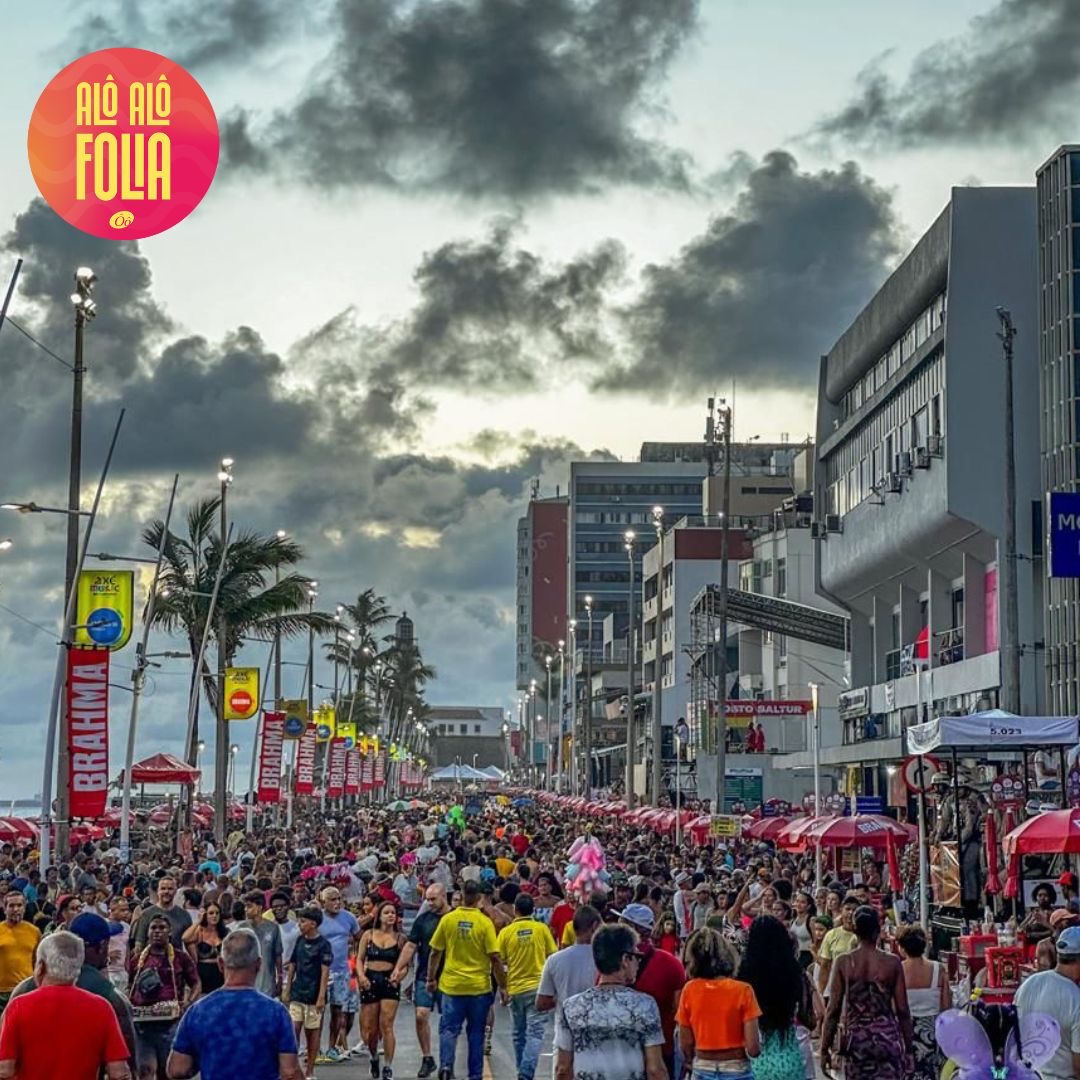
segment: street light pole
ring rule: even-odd
[[[552,657],[550,654],[545,657],[546,677],[545,716],[545,759],[546,787],[550,789],[552,777],[551,718],[551,701]]]
[[[584,700],[583,750],[584,783],[583,787],[584,797],[590,801],[592,796],[592,750],[593,686],[592,658],[593,640],[593,601],[590,595],[584,597],[587,617],[588,631],[586,654],[586,666],[587,670]]]
[[[74,274],[75,290],[71,295],[74,312],[74,357],[69,455],[69,481],[65,571],[65,597],[75,589],[79,550],[83,388],[85,370],[84,355],[85,325],[96,316],[97,307],[91,296],[96,276],[89,267],[79,267]],[[67,853],[70,822],[70,793],[68,781],[70,762],[68,708],[60,712],[58,761],[58,787],[57,847],[59,851]],[[67,686],[65,697],[71,692]]]
[[[821,815],[823,811],[821,800],[820,745],[819,685],[812,682],[808,684],[811,693],[812,713],[812,729],[811,734],[812,750],[814,797],[814,811],[816,815]],[[822,865],[820,845],[815,845],[815,890],[822,888]]]
[[[227,835],[227,803],[229,727],[226,717],[225,684],[228,647],[227,605],[219,602],[217,635],[218,643],[218,702],[215,759],[215,832],[223,844]],[[232,480],[233,458],[226,457],[221,460],[218,476],[220,484],[220,557],[223,566],[228,552],[227,492]]]
[[[1002,568],[1002,582],[1004,591],[1005,633],[1002,643],[1002,706],[1006,711],[1018,714],[1020,710],[1020,665],[1016,533],[1016,484],[1013,369],[1015,328],[1009,310],[999,306],[996,310],[1001,326],[998,336],[1002,342],[1005,371],[1005,447],[1006,451],[1005,490],[1006,516],[1004,532],[1004,564]],[[927,662],[933,663],[932,655]]]
[[[662,780],[662,729],[663,636],[664,552],[664,512],[662,506],[653,506],[652,516],[657,538],[659,565],[657,579],[657,609],[654,634],[655,650],[652,709],[652,767],[651,771],[652,805],[659,806]]]
[[[577,620],[573,617],[569,621],[569,652],[571,667],[571,706],[570,729],[570,758],[567,767],[571,796],[578,796],[580,789],[578,764],[580,756],[580,741],[581,731],[578,712],[577,674],[576,665],[576,636]]]
[[[731,435],[732,415],[730,407],[721,401],[720,416],[723,427],[724,458],[719,597],[719,648],[716,652],[717,666],[717,768],[713,814],[725,814],[727,714],[727,687],[728,579],[731,467]],[[709,648],[714,650],[716,642],[709,642]]]
[[[624,545],[628,558],[629,577],[628,600],[627,657],[626,740],[626,761],[625,778],[626,800],[627,810],[634,808],[634,769],[635,753],[634,742],[635,738],[634,723],[634,679],[635,667],[634,630],[635,612],[634,595],[635,589],[634,546],[635,534],[633,530],[627,530],[624,535]]]
[[[563,787],[564,751],[565,683],[565,666],[566,656],[565,641],[560,639],[558,643],[559,649],[559,699],[556,768],[556,790],[561,792]]]

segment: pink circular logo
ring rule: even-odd
[[[28,157],[35,182],[48,204],[71,225],[96,237],[129,240],[152,236],[171,228],[194,210],[208,190],[219,160],[219,132],[213,108],[198,82],[182,67],[160,54],[133,48],[112,48],[85,55],[56,74],[39,97],[31,117],[28,135]]]

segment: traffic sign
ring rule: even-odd
[[[246,714],[252,709],[252,698],[250,693],[245,690],[236,690],[230,696],[229,701],[230,709],[234,712],[240,714]]]
[[[918,794],[920,790],[919,779],[919,762],[922,761],[922,791],[924,795],[931,790],[934,778],[942,773],[943,769],[939,760],[932,755],[910,755],[905,759],[901,768],[901,777],[909,791],[913,794]]]

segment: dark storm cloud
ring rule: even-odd
[[[233,62],[241,58],[250,61],[254,55],[297,31],[296,21],[310,17],[310,4],[297,5],[286,0],[190,0],[181,6],[161,4],[152,6],[127,0],[110,3],[106,0],[102,10],[94,10],[76,30],[72,51],[75,55],[121,45],[132,45],[160,52],[186,67],[201,69]]]
[[[595,192],[614,184],[688,188],[689,158],[642,133],[642,122],[659,117],[658,87],[677,53],[696,28],[698,0],[359,0],[337,0],[332,50],[315,68],[296,104],[261,123],[242,113],[229,116],[224,131],[225,161],[233,167],[281,168],[282,175],[332,190],[371,185],[409,190],[444,190],[472,197],[528,198],[558,193]]]
[[[379,358],[374,369],[381,380],[393,376],[414,385],[432,385],[497,392],[516,392],[536,387],[542,363],[597,362],[610,354],[612,346],[605,336],[602,317],[607,307],[610,290],[622,280],[626,256],[621,246],[611,240],[563,264],[550,264],[514,243],[514,225],[501,220],[482,241],[450,241],[424,256],[414,278],[420,297],[407,318],[370,342],[371,353]]]
[[[1048,131],[1072,130],[1080,81],[1080,20],[1074,0],[1003,0],[989,12],[972,20],[965,35],[931,45],[916,56],[905,79],[897,84],[883,69],[884,56],[861,72],[857,94],[842,110],[820,122],[815,133],[870,144],[902,147],[1004,139],[1043,139]]]
[[[600,389],[652,393],[670,397],[687,396],[737,379],[739,385],[810,390],[818,358],[881,283],[899,249],[898,227],[889,195],[850,162],[837,170],[803,173],[790,153],[777,151],[767,155],[751,173],[729,212],[718,216],[671,261],[646,267],[639,296],[621,312],[629,345],[623,360],[595,381]]]

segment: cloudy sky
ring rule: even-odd
[[[1080,80],[1080,24],[1068,0],[908,0],[903,6],[848,0],[319,0],[195,0],[166,4],[149,0],[41,1],[8,12],[0,47],[4,109],[0,111],[0,278],[26,260],[12,315],[63,357],[70,351],[70,271],[86,262],[98,271],[100,313],[88,338],[87,475],[91,479],[120,406],[128,409],[101,527],[101,548],[137,552],[139,525],[163,512],[172,472],[180,471],[182,503],[213,493],[218,458],[237,459],[232,505],[243,525],[295,534],[328,607],[372,584],[413,617],[427,658],[439,670],[431,701],[510,706],[514,697],[514,527],[533,477],[552,493],[573,457],[600,453],[632,458],[642,440],[700,438],[704,397],[736,386],[736,436],[799,437],[811,430],[816,361],[943,205],[953,184],[1024,184],[1057,144],[1071,140]],[[82,53],[114,44],[155,49],[188,66],[209,93],[222,127],[222,163],[200,209],[173,231],[137,244],[101,241],[73,232],[37,199],[25,154],[26,125],[38,93],[59,69]],[[59,608],[64,523],[38,516],[0,522],[16,546],[0,558],[0,656],[6,689],[0,797],[27,796],[40,789],[41,740]],[[0,426],[6,435],[0,498],[65,499],[68,373],[9,326],[0,335]],[[152,676],[138,751],[181,748],[185,668],[174,660]],[[114,763],[117,768],[130,695],[114,691]],[[117,683],[129,679],[130,651],[116,656]]]

